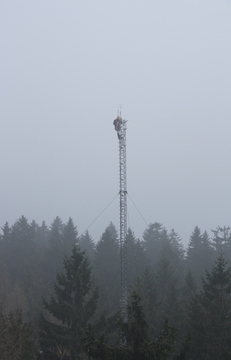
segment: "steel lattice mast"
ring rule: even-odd
[[[120,182],[119,184],[120,188],[119,192],[120,196],[120,265],[121,287],[121,295],[120,302],[121,312],[125,323],[127,320],[127,297],[128,293],[127,288],[127,190],[126,167],[126,133],[127,127],[126,125],[127,121],[121,118],[121,111],[113,123],[117,132],[119,143],[119,176]]]

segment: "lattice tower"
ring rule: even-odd
[[[128,295],[127,284],[127,189],[126,166],[126,133],[127,127],[126,125],[127,121],[121,118],[121,111],[113,123],[117,132],[119,143],[119,183],[120,205],[120,265],[121,287],[121,291],[120,306],[123,319],[124,322],[127,322],[127,299]]]

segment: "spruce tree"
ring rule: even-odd
[[[180,295],[179,276],[175,269],[174,265],[165,253],[160,259],[157,265],[156,270],[155,277],[157,296],[156,304],[157,308],[157,312],[156,327],[159,331],[165,318],[168,319],[170,324],[178,328],[180,321],[181,310],[180,305]]]
[[[182,301],[184,305],[185,308],[189,306],[188,305],[194,296],[195,296],[197,288],[195,280],[190,269],[188,269],[187,273],[184,279],[184,282],[182,288]]]
[[[95,254],[94,263],[93,267],[95,279],[99,287],[99,293],[100,297],[99,302],[99,306],[100,310],[105,310],[108,316],[112,316],[115,312],[119,310],[120,290],[120,265],[119,248],[119,244],[117,232],[115,227],[111,222],[107,228],[106,228],[99,241],[96,245],[96,249]]]
[[[189,245],[188,246],[186,259],[189,270],[190,269],[198,287],[201,288],[201,278],[205,276],[205,269],[210,271],[213,265],[213,252],[212,247],[210,241],[206,232],[202,234],[200,229],[196,226],[190,237]]]
[[[114,345],[106,343],[107,337],[103,335],[97,339],[95,338],[93,328],[89,327],[84,335],[84,344],[85,350],[89,355],[91,359],[100,360],[164,360],[168,359],[172,351],[176,333],[174,328],[169,326],[167,322],[165,322],[163,330],[154,339],[150,339],[148,327],[142,305],[140,296],[134,291],[131,298],[131,302],[128,306],[128,317],[126,322],[120,321],[118,323],[118,329],[121,331],[117,332],[121,339],[121,334],[123,334],[126,340],[122,347],[118,340]]]
[[[151,266],[156,265],[160,257],[160,254],[162,250],[164,245],[168,242],[169,242],[166,229],[161,225],[163,224],[158,223],[154,222],[156,223],[151,223],[148,227],[144,232],[143,237],[143,243],[144,249],[147,255],[147,257]]]
[[[91,261],[93,261],[95,253],[95,244],[87,229],[87,231],[82,235],[81,234],[80,241],[80,245],[81,249],[85,251],[86,255],[88,256]]]
[[[192,340],[191,349],[191,355],[192,359],[200,360],[205,359],[217,360],[218,359],[231,359],[231,302],[230,298],[231,294],[231,267],[227,267],[227,263],[224,259],[223,255],[220,255],[216,261],[214,267],[211,272],[206,271],[206,279],[202,279],[202,289],[201,293],[193,297],[190,307],[189,316],[189,322]]]
[[[8,222],[6,222],[2,229],[3,234],[1,235],[0,244],[0,259],[1,265],[3,265],[8,268],[10,266],[11,262],[11,252],[12,248],[11,243],[12,239],[11,238],[12,228],[10,228]]]
[[[185,251],[183,246],[182,241],[178,234],[176,233],[174,229],[172,229],[168,236],[170,243],[172,251],[172,257],[176,264],[183,261],[185,256]]]
[[[5,316],[0,312],[0,356],[1,360],[35,360],[35,346],[34,342],[32,338],[32,327],[30,323],[23,322],[21,310],[17,309],[14,313],[10,313],[9,315]]]
[[[43,267],[44,272],[44,277],[43,282],[47,284],[53,284],[57,271],[60,271],[62,267],[62,262],[64,254],[64,249],[62,236],[63,230],[63,223],[61,219],[57,216],[53,221],[50,227],[48,235],[48,247],[45,252]]]
[[[141,279],[140,290],[142,294],[142,302],[144,309],[145,312],[147,316],[147,321],[151,328],[155,323],[155,328],[156,326],[157,312],[157,293],[156,284],[153,273],[149,267],[146,267],[142,275]]]
[[[33,227],[29,224],[27,219],[25,216],[21,216],[14,224],[11,229],[10,239],[9,258],[9,267],[12,277],[19,282],[23,283],[26,275],[29,273],[35,273],[35,269],[34,266],[36,262],[37,253],[36,249],[35,238],[35,232]]]
[[[79,241],[77,237],[78,233],[77,228],[74,224],[72,218],[69,218],[68,222],[64,225],[62,233],[63,251],[65,255],[70,256],[72,251],[73,246],[77,244]]]
[[[48,320],[43,316],[41,316],[41,334],[40,338],[41,346],[46,358],[58,359],[60,353],[69,355],[72,360],[81,358],[82,347],[81,346],[81,338],[83,330],[94,315],[97,305],[98,293],[97,289],[91,292],[91,270],[87,258],[78,245],[73,247],[72,254],[69,258],[65,257],[63,262],[65,270],[61,273],[57,273],[57,281],[54,286],[54,294],[52,294],[49,301],[43,300],[44,307],[52,317]]]
[[[147,263],[147,257],[142,244],[140,240],[135,238],[135,236],[131,229],[129,227],[127,234],[127,272],[128,272],[127,276],[128,286],[129,288],[134,285],[134,284],[137,279],[143,272]]]
[[[41,226],[38,225],[36,233],[36,237],[35,238],[36,242],[38,245],[42,254],[44,255],[44,253],[48,246],[48,239],[49,231],[47,226],[45,222],[46,221],[43,221]]]
[[[226,226],[222,227],[221,228],[220,226],[215,229],[217,230],[212,230],[212,231],[214,235],[212,239],[212,243],[215,250],[217,254],[220,254],[221,252],[224,254],[224,258],[230,261],[231,259],[231,228]]]

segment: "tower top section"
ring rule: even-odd
[[[118,139],[120,140],[124,140],[126,139],[126,135],[127,125],[126,127],[127,120],[122,119],[121,114],[121,113],[120,113],[113,122],[114,127],[117,132]]]

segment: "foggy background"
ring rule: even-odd
[[[7,220],[11,226],[21,215],[40,223],[45,220],[48,226],[57,215],[65,222],[72,216],[80,235],[119,192],[118,140],[112,124],[121,103],[122,117],[128,120],[127,141],[127,169],[128,193],[147,222],[161,222],[169,231],[173,228],[179,233],[186,247],[190,235],[196,225],[209,232],[218,226],[231,225],[231,170],[230,163],[231,141],[231,2],[227,0],[159,1],[118,1],[0,0],[0,65],[1,70],[0,89],[0,170],[0,228]],[[96,242],[111,220],[119,230],[119,196],[88,230]],[[147,226],[128,198],[129,225],[139,238]]]

